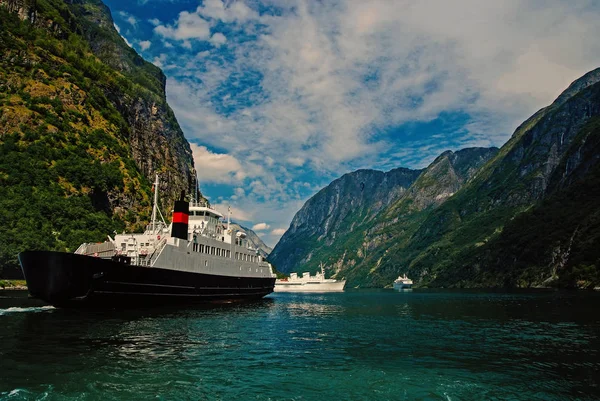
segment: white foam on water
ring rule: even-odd
[[[27,308],[19,307],[10,307],[6,309],[0,309],[0,316],[9,314],[13,313],[30,312],[43,312],[56,309],[52,306],[43,306],[39,307],[25,307]]]

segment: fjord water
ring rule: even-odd
[[[275,293],[257,303],[211,307],[175,308],[121,311],[85,311],[61,310],[39,305],[26,298],[14,299],[16,293],[0,294],[0,400],[14,400],[336,400],[587,400],[600,399],[600,294],[593,292],[528,292],[506,293],[367,290],[325,294]]]

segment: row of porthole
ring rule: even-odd
[[[192,248],[194,252],[198,252],[220,257],[225,257],[230,258],[230,250],[220,249],[222,248],[211,247],[207,245],[199,244],[193,244]],[[255,263],[257,262],[257,256],[236,252],[234,257],[238,260],[249,261]],[[210,252],[205,252],[206,249]]]

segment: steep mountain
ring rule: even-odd
[[[600,151],[598,144],[598,117],[600,113],[600,68],[576,81],[550,106],[541,110],[519,127],[493,160],[484,166],[474,179],[446,203],[432,212],[411,239],[400,258],[410,273],[424,285],[441,286],[523,286],[572,285],[578,279],[570,274],[575,269],[597,271],[600,254],[588,241],[598,237],[597,210],[591,206],[600,190],[597,174]],[[573,249],[584,249],[587,254],[573,255]],[[589,285],[595,280],[587,280]]]
[[[364,227],[369,227],[380,211],[402,196],[420,174],[420,170],[413,170],[400,168],[385,172],[370,170],[360,170],[347,174],[336,180],[309,199],[293,219],[289,228],[273,250],[269,258],[279,271],[288,273],[294,271],[316,271],[321,260],[344,260],[347,246],[354,246],[353,250],[358,249],[363,235]],[[341,270],[342,265],[336,265],[335,269]]]
[[[80,242],[101,240],[114,230],[141,229],[149,218],[151,197],[150,189],[155,171],[161,175],[162,206],[166,211],[181,191],[189,189],[193,170],[191,150],[166,100],[164,74],[155,66],[145,61],[127,45],[116,31],[108,8],[100,0],[0,0],[0,266],[16,266],[16,253],[24,249],[73,250]]]
[[[322,261],[339,276],[346,276],[351,286],[388,286],[396,275],[406,273],[420,286],[447,287],[515,287],[540,286],[594,287],[600,284],[600,111],[600,68],[576,80],[549,106],[537,112],[517,129],[509,141],[499,150],[465,150],[454,153],[445,152],[427,168],[403,195],[383,209],[363,227],[362,242],[358,245],[326,235],[320,239],[332,249],[344,248],[345,252],[341,260],[337,250],[320,254],[317,263]],[[302,262],[289,252],[290,257],[285,266],[290,272]],[[302,229],[309,233],[321,224],[318,219]],[[309,236],[295,235],[294,240],[301,245]],[[338,200],[339,204],[352,201],[347,198]],[[289,231],[299,232],[293,223]]]
[[[379,177],[396,176],[391,185],[381,185],[377,180],[371,180],[374,186],[365,190],[367,208],[351,207],[357,198],[356,193],[339,191],[340,184],[351,178],[356,186],[357,178],[364,174],[364,170],[349,174],[334,182],[310,199],[294,218],[290,227],[276,246],[270,258],[280,270],[285,272],[313,270],[323,261],[328,271],[347,278],[352,285],[364,284],[369,279],[368,285],[386,285],[397,271],[392,271],[377,270],[382,258],[380,253],[386,251],[416,229],[430,210],[445,201],[463,186],[481,166],[497,153],[497,148],[472,148],[454,152],[448,151],[439,156],[424,170],[395,169],[387,173],[376,172]],[[305,242],[306,231],[315,239],[310,245],[309,251],[318,252],[314,261],[289,259],[281,261],[280,255],[288,255],[289,251],[279,246],[283,241],[292,245]],[[342,220],[346,225],[328,231],[328,222],[319,227],[320,215],[312,211],[324,205],[331,215],[344,213]],[[294,229],[303,224],[304,230]],[[302,216],[309,216],[312,221]]]

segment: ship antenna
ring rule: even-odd
[[[152,230],[153,234],[156,234],[156,219],[158,199],[158,195],[159,177],[157,173],[155,175],[155,182],[153,186],[154,192],[154,200],[152,216]]]

